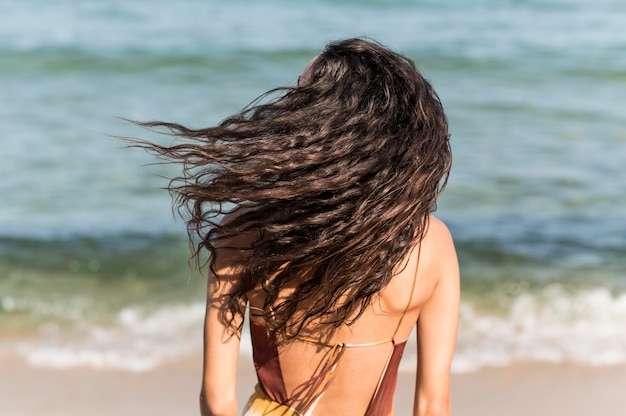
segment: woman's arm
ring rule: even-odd
[[[460,288],[458,262],[453,242],[447,227],[439,220],[432,218],[424,247],[429,252],[425,254],[425,270],[436,279],[432,294],[423,307],[417,325],[417,339],[418,359],[414,411],[415,416],[451,416],[450,379],[450,368],[456,342],[460,297]]]
[[[204,360],[202,384],[200,398],[200,408],[202,416],[237,416],[236,382],[240,341],[240,332],[232,333],[226,325],[225,318],[230,317],[226,296],[230,293],[240,276],[239,270],[234,266],[238,261],[241,251],[236,247],[243,247],[248,244],[250,239],[242,235],[223,241],[216,247],[217,251],[214,266],[219,279],[212,273],[208,276],[207,299],[204,329]],[[238,326],[244,317],[236,317],[233,323]],[[229,221],[229,215],[223,221]],[[242,311],[246,304],[241,304]]]
[[[200,408],[202,416],[237,416],[236,381],[240,339],[240,334],[229,335],[220,317],[226,307],[221,296],[229,285],[223,281],[218,287],[215,276],[209,276],[204,332],[204,360],[202,384],[200,398]]]

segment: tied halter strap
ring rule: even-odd
[[[374,346],[390,343],[394,346],[387,359],[383,368],[373,395],[368,405],[367,416],[375,405],[375,403],[387,374],[388,369],[396,351],[396,347],[404,347],[406,340],[401,343],[396,343],[396,336],[409,309],[414,295],[419,267],[421,248],[421,243],[418,247],[417,263],[415,270],[409,298],[391,338],[373,342],[353,344],[347,343],[329,344],[316,339],[302,336],[295,336],[297,340],[332,348],[322,360],[314,374],[309,380],[296,387],[292,392],[287,405],[300,414],[306,414],[307,410],[314,408],[316,403],[331,385],[342,362],[347,349]]]

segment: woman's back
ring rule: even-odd
[[[264,300],[260,291],[251,292],[248,296],[255,362],[260,384],[260,393],[275,403],[283,403],[303,414],[312,415],[333,415],[354,416],[391,414],[399,361],[407,341],[419,317],[421,309],[431,296],[443,270],[436,270],[442,259],[433,259],[434,252],[439,249],[433,246],[436,240],[445,239],[447,231],[444,225],[435,218],[431,218],[429,230],[424,238],[397,267],[397,272],[389,283],[372,301],[370,305],[353,324],[333,328],[332,332],[324,332],[315,324],[305,328],[295,338],[283,343],[278,343],[266,328],[263,316],[269,312],[263,310]],[[252,402],[248,415],[280,413],[262,413],[258,409],[266,409],[268,401],[257,400],[256,407]],[[448,258],[450,264],[455,265],[455,258]],[[286,288],[284,297],[288,297],[290,291]]]

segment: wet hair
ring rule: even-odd
[[[238,330],[243,312],[242,302],[250,291],[264,291],[267,328],[284,339],[292,337],[310,324],[336,325],[350,324],[359,318],[374,296],[388,284],[399,264],[423,237],[438,197],[446,183],[451,163],[447,121],[440,100],[430,83],[418,72],[410,59],[370,40],[350,39],[331,43],[312,61],[302,82],[298,86],[273,89],[239,113],[227,118],[213,128],[191,129],[175,123],[159,122],[139,123],[145,126],[168,129],[182,141],[170,146],[142,143],[167,159],[183,164],[183,174],[170,182],[169,189],[175,197],[175,206],[186,211],[188,229],[196,257],[206,250],[210,253],[208,264],[213,272],[223,244],[239,235],[255,235],[252,245],[236,248],[239,254],[234,264],[240,271],[234,288],[225,298],[229,311],[223,315],[229,328]],[[235,212],[226,223],[220,223],[221,216]]]

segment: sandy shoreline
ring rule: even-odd
[[[32,367],[16,357],[0,357],[0,410],[4,416],[83,416],[126,415],[151,416],[198,415],[197,403],[200,375],[200,357],[195,356],[161,366],[150,372],[138,373],[110,370],[94,370],[85,368],[51,369]],[[525,363],[502,368],[489,368],[466,374],[454,374],[452,380],[454,415],[459,416],[529,416],[555,415],[584,416],[592,415],[615,416],[624,415],[623,392],[626,383],[626,366],[592,368],[573,365],[558,365]],[[401,373],[396,398],[396,412],[398,416],[409,415],[412,402],[413,374]],[[255,382],[254,374],[250,362],[243,362],[240,368],[239,403],[245,402]]]

